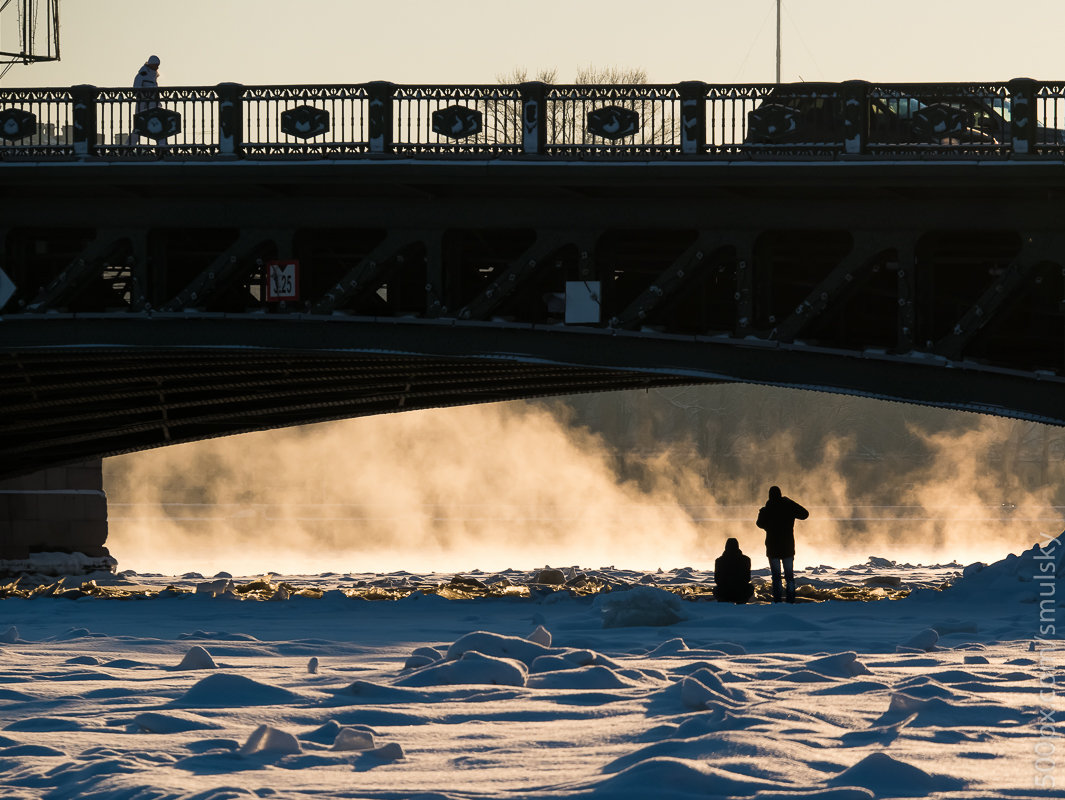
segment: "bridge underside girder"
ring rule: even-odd
[[[1065,177],[1061,164],[1009,162],[959,164],[435,163],[391,161],[350,164],[5,165],[10,180],[1,187],[3,268],[18,287],[0,322],[4,379],[0,455],[8,471],[255,429],[396,410],[667,383],[731,380],[826,389],[1065,424]],[[267,303],[264,293],[265,261],[299,261],[299,300]],[[580,319],[568,320],[575,300],[584,305]]]
[[[8,413],[0,424],[0,475],[30,472],[97,452],[115,454],[245,432],[384,413],[614,389],[666,386],[693,380],[628,372],[502,361],[315,353],[284,351],[142,349],[126,349],[9,352],[0,361],[0,400]]]

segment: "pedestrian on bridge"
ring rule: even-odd
[[[741,552],[737,538],[727,538],[723,554],[715,560],[714,575],[714,595],[719,602],[732,602],[738,604],[745,604],[753,594],[753,586],[751,582],[751,558]]]
[[[772,575],[773,603],[779,602],[783,599],[790,603],[795,603],[794,557],[795,553],[794,524],[796,520],[806,520],[810,513],[798,503],[783,495],[779,487],[771,486],[766,504],[759,511],[756,524],[766,532],[765,545]],[[784,574],[785,590],[782,592],[781,579],[782,569]]]
[[[136,112],[139,113],[159,106],[155,91],[158,87],[158,72],[161,61],[157,55],[151,55],[142,66],[134,79],[133,88],[138,90],[137,97]],[[134,129],[129,136],[128,144],[137,146],[140,142],[140,135]],[[162,139],[159,143],[166,144],[166,140]]]

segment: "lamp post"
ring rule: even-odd
[[[782,0],[776,0],[776,83],[781,84],[781,8]]]

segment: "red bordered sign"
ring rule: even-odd
[[[291,259],[287,260],[274,260],[265,262],[265,298],[267,302],[288,301],[295,301],[299,299],[299,264],[297,260]]]

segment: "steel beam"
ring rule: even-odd
[[[429,231],[393,230],[387,234],[386,238],[352,268],[330,289],[320,298],[311,304],[310,311],[315,314],[328,314],[343,306],[357,296],[375,291],[383,284],[391,261],[403,261],[405,251],[415,244],[423,242],[428,236]]]
[[[851,250],[829,274],[809,294],[796,308],[791,315],[779,323],[769,337],[785,342],[790,342],[801,336],[803,331],[824,312],[845,300],[845,295],[864,280],[876,259],[892,249],[898,240],[883,234],[865,234],[856,239]]]
[[[176,295],[163,304],[161,311],[175,311],[190,308],[207,308],[213,295],[223,290],[243,273],[245,274],[257,265],[249,263],[266,242],[272,242],[274,237],[273,230],[242,230],[237,240],[216,258]]]

